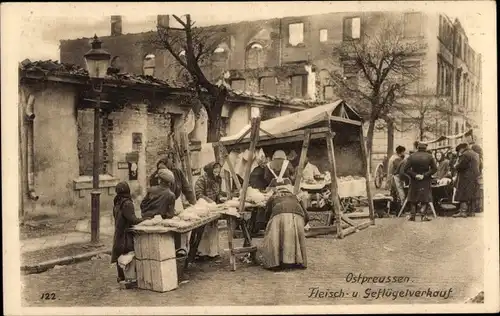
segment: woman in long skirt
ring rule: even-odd
[[[195,186],[195,194],[197,199],[203,198],[210,203],[221,203],[221,186],[222,180],[220,176],[221,168],[219,163],[212,162],[206,165],[204,169],[205,174],[198,179]],[[219,232],[217,224],[217,220],[206,225],[198,249],[198,256],[202,259],[212,259],[219,256]]]
[[[307,212],[298,197],[293,194],[293,187],[288,186],[278,186],[275,192],[267,202],[266,209],[270,219],[267,225],[263,242],[260,251],[264,267],[268,269],[276,270],[286,268],[307,268],[307,260],[305,240],[305,231],[308,220]]]

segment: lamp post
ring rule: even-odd
[[[101,48],[102,42],[98,39],[97,35],[95,35],[91,44],[91,48],[84,56],[88,72],[91,79],[92,87],[93,91],[96,95],[94,111],[94,128],[93,151],[93,189],[91,193],[91,242],[95,243],[99,243],[99,227],[100,205],[99,177],[100,159],[99,153],[100,149],[100,108],[103,80],[107,73],[111,58],[110,54]]]

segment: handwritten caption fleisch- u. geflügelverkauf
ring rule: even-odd
[[[429,287],[415,288],[414,287],[402,289],[400,285],[408,284],[413,282],[412,278],[407,276],[367,276],[360,273],[356,274],[352,273],[348,273],[345,278],[345,283],[350,284],[354,284],[367,285],[363,290],[348,290],[342,287],[335,289],[315,287],[309,287],[307,295],[312,299],[318,298],[325,299],[358,298],[370,300],[386,299],[390,299],[394,300],[408,298],[439,298],[446,300],[450,298],[453,292],[453,288],[433,288]],[[393,284],[395,288],[387,287],[384,286],[388,284]],[[374,288],[372,287],[382,286],[385,288]]]

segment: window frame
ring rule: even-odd
[[[292,98],[303,98],[306,96],[307,92],[307,76],[305,75],[292,75],[289,77],[290,83],[290,93],[291,91]],[[293,82],[294,81],[293,78],[301,78],[301,94],[300,96],[296,96]]]
[[[414,38],[421,38],[424,36],[423,31],[423,16],[422,12],[417,11],[414,11],[410,12],[405,12],[403,18],[403,38],[409,39]],[[418,15],[420,19],[419,23],[420,27],[417,35],[407,35],[407,31],[408,17],[410,15]]]
[[[362,34],[362,21],[361,16],[357,15],[352,15],[354,16],[347,16],[343,18],[342,23],[342,40],[345,41],[357,41],[361,40]],[[359,22],[359,36],[356,38],[353,37],[353,20],[358,18]],[[350,35],[346,37],[346,22],[350,20]]]
[[[319,41],[320,43],[324,43],[328,42],[328,29],[326,28],[323,28],[319,29]],[[325,32],[325,37],[322,41],[322,32]]]
[[[294,21],[296,22],[291,22],[287,24],[287,45],[293,47],[302,46],[300,45],[305,45],[305,23],[302,21]],[[302,41],[295,44],[293,44],[290,42],[291,36],[291,29],[290,29],[292,25],[302,25]]]

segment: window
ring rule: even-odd
[[[153,54],[148,54],[144,57],[143,64],[143,75],[152,76],[154,76],[155,68],[155,55]]]
[[[259,87],[260,93],[267,95],[277,96],[277,79],[274,77],[262,77],[261,79],[260,77]]]
[[[264,52],[262,44],[254,43],[248,46],[246,52],[246,68],[252,69],[265,67],[264,66]]]
[[[358,39],[360,38],[361,28],[360,17],[349,17],[351,18],[346,18],[344,19],[343,28],[343,39],[346,40]]]
[[[326,42],[328,39],[328,30],[326,29],[321,29],[319,34],[320,36],[320,42]]]
[[[305,76],[300,75],[298,76],[292,76],[291,79],[291,96],[295,98],[302,98],[306,93],[306,83]]]
[[[289,24],[288,28],[289,30],[289,44],[293,46],[296,46],[304,42],[304,27],[303,23],[296,23],[292,24]]]
[[[457,39],[457,43],[456,54],[459,56],[457,57],[461,57],[462,51],[462,41],[461,36],[458,36]]]
[[[324,89],[323,94],[324,100],[331,100],[335,99],[335,95],[334,91],[333,86],[325,86]]]
[[[417,37],[422,36],[422,27],[421,18],[422,16],[420,12],[414,12],[410,13],[405,13],[404,18],[404,37]]]
[[[245,91],[245,80],[243,79],[235,79],[231,81],[231,88],[234,90]]]

